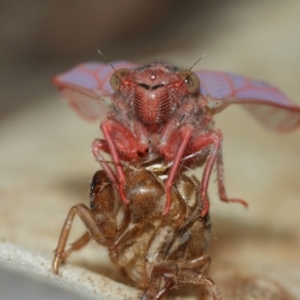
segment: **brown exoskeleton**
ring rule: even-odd
[[[93,178],[90,193],[90,209],[84,204],[78,204],[72,207],[64,224],[55,254],[52,267],[53,272],[58,274],[60,263],[64,262],[71,253],[87,244],[90,239],[94,239],[98,243],[106,247],[113,262],[124,270],[127,275],[144,290],[141,300],[155,300],[162,299],[170,290],[179,288],[183,285],[189,283],[202,286],[200,298],[206,293],[207,286],[215,300],[221,300],[214,282],[206,275],[210,262],[210,257],[204,253],[209,243],[211,226],[209,214],[201,218],[200,214],[203,204],[199,190],[199,181],[193,176],[188,176],[184,174],[177,176],[171,191],[172,203],[168,216],[162,216],[166,200],[164,179],[169,169],[160,167],[155,169],[152,162],[149,169],[145,165],[134,168],[131,164],[125,169],[126,179],[125,193],[130,202],[128,206],[123,205],[116,188],[103,170],[97,171]],[[73,219],[76,214],[80,217],[87,229],[86,233],[67,250],[65,248]]]

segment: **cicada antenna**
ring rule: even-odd
[[[105,60],[107,61],[110,66],[111,66],[114,71],[116,71],[116,70],[111,62],[109,62],[106,56],[98,49],[97,50],[97,51],[104,59]]]
[[[205,54],[203,54],[191,67],[189,70],[190,72],[194,67],[195,65],[207,55]]]

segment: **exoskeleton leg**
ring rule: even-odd
[[[201,270],[201,272],[206,273],[209,268],[211,261],[211,257],[205,254],[195,259],[190,260],[180,264],[180,268],[196,270]]]
[[[173,261],[162,261],[164,262],[154,264],[152,267],[150,279],[148,288],[142,296],[141,300],[159,300],[163,298],[173,287],[177,285],[178,275],[179,269],[177,263]]]
[[[210,262],[210,257],[204,254],[203,256],[185,263],[179,266],[176,262],[172,261],[165,261],[154,265],[151,272],[151,276],[148,289],[146,290],[141,299],[142,300],[157,300],[161,299],[169,293],[172,289],[176,289],[185,284],[203,285],[208,287],[212,295],[214,300],[221,300],[221,297],[215,284],[210,278],[206,276],[206,272],[209,266]],[[201,269],[201,271],[196,271],[197,269]]]
[[[167,280],[166,280],[165,284],[162,289],[157,292],[153,299],[154,300],[159,300],[163,299],[163,297],[167,295],[172,288],[173,288],[175,283],[173,281]]]
[[[87,232],[83,234],[78,240],[71,244],[71,246],[63,253],[61,258],[61,262],[64,263],[68,257],[69,257],[72,252],[79,250],[82,248],[90,241],[91,237],[90,233],[88,232]]]
[[[100,228],[97,225],[97,221],[95,216],[89,208],[84,204],[77,204],[70,209],[66,220],[63,226],[59,240],[58,245],[55,251],[54,250],[55,256],[52,265],[52,269],[53,273],[58,274],[60,263],[68,257],[72,251],[80,248],[87,244],[91,235],[98,243],[102,244],[105,242],[105,238],[101,232]],[[72,247],[66,251],[65,250],[66,243],[70,232],[73,220],[76,214],[78,215],[85,225],[88,230],[88,233],[84,234],[80,239],[76,241],[72,249]]]
[[[210,290],[214,300],[221,300],[221,297],[216,285],[213,281],[202,272],[198,272],[191,269],[180,268],[179,272],[178,281],[178,285],[185,284],[204,285],[209,287],[209,291]]]

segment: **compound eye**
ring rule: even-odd
[[[194,72],[186,71],[182,71],[180,72],[184,80],[185,84],[188,92],[192,94],[199,92],[200,85],[200,81],[196,74],[192,73]]]
[[[124,69],[120,69],[114,72],[111,77],[110,82],[111,87],[116,91],[119,91],[121,84],[122,78],[126,76],[127,74],[131,72],[129,69],[123,68]]]

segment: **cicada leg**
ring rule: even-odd
[[[224,182],[223,170],[222,151],[221,142],[222,144],[222,133],[218,130],[201,135],[193,140],[189,146],[188,154],[195,153],[206,147],[211,146],[210,153],[205,164],[201,182],[200,189],[201,196],[203,203],[203,208],[201,214],[202,217],[208,213],[209,209],[209,203],[207,195],[208,186],[214,164],[216,161],[217,169],[217,177],[219,189],[220,199],[225,202],[236,202],[241,204],[247,207],[248,204],[245,200],[236,198],[228,198],[226,194]]]
[[[126,197],[124,189],[125,189],[125,182],[126,178],[121,162],[120,155],[124,156],[128,162],[134,160],[138,159],[142,155],[146,154],[148,150],[148,145],[139,142],[130,130],[122,124],[114,120],[107,119],[101,123],[101,129],[105,138],[105,146],[102,140],[102,145],[100,146],[95,145],[98,150],[103,150],[107,152],[111,155],[113,163],[115,164],[119,189],[119,193],[122,200],[124,204],[129,204],[129,201]],[[95,157],[94,150],[93,152]]]

